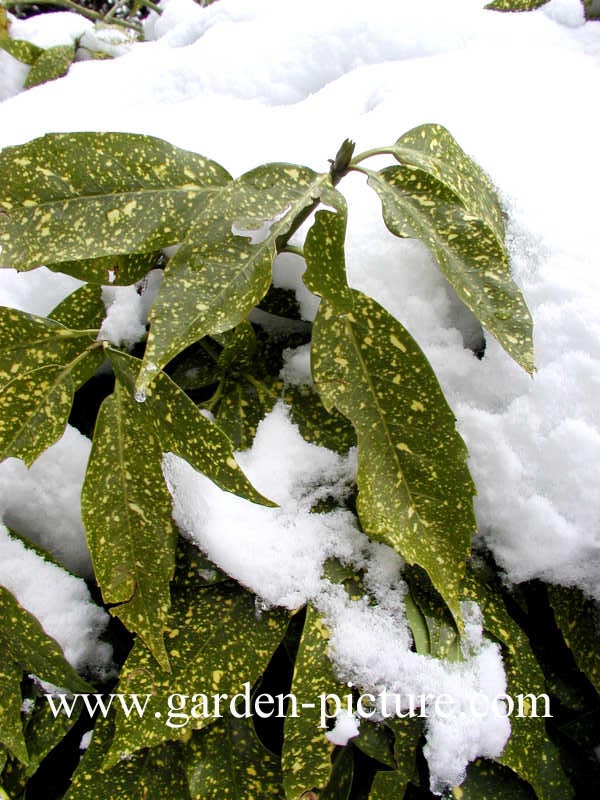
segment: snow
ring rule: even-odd
[[[350,739],[359,735],[359,731],[360,721],[352,714],[342,709],[336,716],[334,728],[325,734],[327,739],[333,744],[339,746],[345,746]]]
[[[111,645],[100,640],[109,620],[109,615],[92,601],[85,582],[80,578],[74,577],[58,566],[44,559],[17,539],[10,536],[5,527],[0,524],[0,584],[10,591],[24,608],[36,617],[48,635],[54,638],[61,647],[67,660],[78,671],[88,671],[93,678],[106,678],[113,670]]]
[[[0,463],[0,519],[11,528],[48,552],[72,572],[83,577],[92,577],[92,566],[81,518],[80,496],[91,445],[91,441],[69,425],[60,439],[40,456],[28,469],[20,459],[10,458]]]
[[[513,272],[533,315],[537,372],[531,380],[487,334],[485,356],[479,361],[468,348],[482,336],[478,325],[457,301],[423,244],[394,238],[383,226],[378,202],[359,175],[348,175],[339,186],[348,199],[347,267],[351,284],[374,297],[404,323],[431,361],[469,448],[471,470],[476,483],[477,545],[490,548],[510,583],[536,578],[581,589],[600,601],[600,497],[595,476],[600,457],[600,324],[598,320],[597,201],[600,167],[593,145],[600,139],[600,115],[594,101],[600,76],[600,22],[584,23],[579,0],[554,0],[535,13],[512,15],[484,11],[484,0],[407,0],[403,3],[305,0],[303,4],[283,4],[274,0],[222,0],[204,9],[190,0],[164,0],[162,17],[152,14],[144,24],[148,41],[130,45],[115,60],[76,62],[64,78],[13,97],[0,105],[0,147],[17,144],[49,131],[116,130],[150,133],[218,160],[235,175],[266,161],[296,161],[323,172],[346,136],[357,142],[357,151],[390,143],[410,128],[430,121],[443,124],[491,176],[503,203]],[[238,459],[258,488],[281,504],[277,509],[256,508],[220,491],[173,456],[165,456],[164,469],[174,496],[174,515],[179,524],[217,564],[259,594],[266,603],[295,607],[310,597],[332,628],[331,653],[340,676],[366,688],[386,686],[398,692],[424,690],[457,696],[457,709],[448,720],[433,716],[428,720],[426,751],[434,789],[457,781],[469,759],[499,752],[508,734],[508,721],[467,714],[468,699],[480,692],[490,698],[503,690],[504,678],[498,648],[480,636],[476,612],[469,617],[472,648],[462,665],[440,664],[410,651],[410,636],[403,616],[401,565],[385,550],[369,545],[348,511],[311,515],[310,508],[324,491],[341,498],[353,476],[354,460],[304,444],[280,403],[261,426],[254,447]],[[42,269],[19,275],[8,269],[0,273],[0,302],[44,315],[78,283]],[[143,295],[112,286],[103,293],[109,309],[102,336],[128,345],[142,335],[147,312]],[[350,601],[343,589],[322,577],[322,564],[332,557],[367,570],[367,586],[378,606]],[[276,259],[275,282],[296,292],[304,319],[313,319],[318,301],[301,287],[302,260],[293,254]],[[18,92],[27,71],[0,52],[0,98]],[[307,347],[288,353],[282,377],[289,383],[311,382]],[[61,558],[80,551],[75,532],[77,501],[73,495],[57,513],[70,519]],[[306,227],[292,240],[300,246]]]
[[[507,690],[499,647],[482,638],[480,610],[471,603],[465,606],[465,661],[452,665],[413,652],[402,600],[406,589],[401,576],[402,560],[387,546],[371,542],[357,528],[351,512],[310,513],[312,508],[325,497],[343,499],[355,475],[355,451],[343,456],[306,442],[290,419],[286,406],[280,401],[258,426],[252,449],[237,454],[238,462],[255,486],[280,505],[276,508],[261,507],[223,491],[180,458],[168,453],[163,460],[163,470],[173,498],[173,516],[180,530],[190,537],[209,558],[261,598],[260,605],[296,608],[309,601],[322,613],[331,634],[329,652],[340,678],[377,695],[385,688],[402,696],[447,695],[454,704],[447,714],[428,707],[426,749],[434,791],[462,782],[468,762],[478,756],[499,756],[511,730],[507,717],[493,713],[491,700]],[[372,598],[351,599],[345,588],[322,575],[326,560],[334,558],[365,573],[364,584]],[[357,733],[357,721],[341,716],[327,738],[338,745]],[[476,697],[485,697],[484,714],[479,718]]]
[[[69,12],[60,12],[31,17],[25,20],[21,20],[8,13],[9,34],[12,39],[28,41],[37,46],[46,49],[54,46],[75,44],[78,39],[93,30],[93,23],[78,14]],[[30,69],[28,65],[23,64],[4,51],[0,49],[0,102],[18,93],[22,88]]]
[[[98,334],[98,339],[107,340],[117,347],[125,346],[130,348],[145,337],[149,308],[157,294],[162,280],[162,270],[151,270],[143,280],[130,286],[105,286],[102,290],[102,296],[107,312]]]

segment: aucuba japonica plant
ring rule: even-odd
[[[406,612],[417,652],[449,661],[461,659],[462,600],[475,600],[483,611],[485,633],[503,645],[509,689],[542,692],[545,678],[527,638],[505,601],[505,589],[482,561],[470,561],[470,541],[476,526],[466,448],[430,363],[403,324],[371,298],[348,286],[345,267],[346,201],[338,187],[349,172],[361,173],[380,199],[385,223],[392,235],[419,239],[428,247],[459,299],[525,371],[534,373],[531,317],[510,271],[501,209],[489,179],[442,126],[425,124],[403,135],[395,144],[356,155],[347,140],[322,174],[299,164],[264,164],[234,179],[220,164],[152,137],[118,133],[52,134],[0,152],[0,238],[2,266],[24,271],[43,265],[86,282],[44,318],[8,308],[0,308],[0,454],[31,464],[62,435],[80,393],[101,371],[115,381],[102,393],[82,495],[82,512],[97,588],[107,609],[136,640],[114,677],[97,690],[168,695],[174,686],[201,686],[232,695],[245,683],[263,687],[277,659],[286,663],[293,691],[301,698],[343,690],[327,656],[327,629],[312,605],[291,613],[276,608],[256,614],[254,595],[217,569],[207,574],[205,556],[179,537],[171,516],[171,499],[161,468],[163,453],[174,453],[225,490],[258,504],[270,505],[243,474],[233,454],[250,446],[258,424],[282,396],[305,439],[343,453],[356,444],[358,463],[353,511],[363,532],[396,551],[406,561]],[[250,718],[194,719],[186,729],[169,728],[151,714],[135,721],[113,714],[93,722],[78,708],[94,736],[66,795],[71,800],[101,797],[240,798],[398,798],[427,783],[419,758],[422,728],[418,719],[362,723],[360,737],[337,749],[318,730],[317,711],[286,719],[276,755],[266,749]],[[24,673],[77,693],[92,689],[64,660],[60,648],[7,590],[2,590],[2,632],[9,656],[1,678],[3,781],[12,796],[23,796],[40,761],[66,733],[35,696],[33,717],[21,718],[20,692],[32,692]],[[513,721],[512,736],[499,761],[473,765],[465,787],[469,797],[488,797],[498,782],[517,793],[533,790],[541,798],[569,797],[570,789],[541,718]],[[147,335],[133,348],[121,347],[103,336],[102,286],[136,284],[153,268],[163,269],[162,284],[150,308]],[[299,318],[294,296],[272,286],[272,265],[277,255],[289,251],[305,259],[304,285],[321,300],[314,323],[272,330],[261,324],[256,308],[279,320]],[[312,386],[284,387],[279,377],[284,349],[310,343]],[[359,576],[340,564],[329,565],[330,576],[359,595],[368,594]],[[390,165],[378,171],[367,167],[371,156],[389,155]],[[370,773],[366,787],[352,777],[355,761]],[[310,225],[302,248],[289,242],[302,225]],[[555,594],[557,619],[567,599]]]

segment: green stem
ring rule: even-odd
[[[374,174],[373,170],[370,170],[366,168],[355,165],[351,165],[348,169],[349,171],[358,172],[365,175],[369,177]]]
[[[248,373],[244,373],[244,379],[248,382],[256,389],[259,394],[263,392],[278,400],[280,399],[280,393],[276,392],[266,384],[258,380],[252,375]]]
[[[111,20],[115,15],[125,4],[127,0],[116,0],[113,6],[106,14],[103,18],[105,22]]]
[[[280,252],[290,253],[298,256],[304,259],[304,252],[303,248],[290,244],[286,244],[284,248]]]
[[[313,213],[317,209],[321,202],[320,197],[315,200],[307,207],[296,216],[289,230],[286,234],[281,236],[276,239],[276,249],[278,253],[284,251],[288,246],[289,241],[302,225]],[[323,179],[329,176],[323,175]]]
[[[150,0],[144,0],[143,5],[159,14],[159,15],[163,13],[163,12],[162,8],[155,3]]]
[[[217,352],[203,339],[198,341],[198,343],[203,350],[216,362],[218,362],[219,356]]]
[[[209,400],[202,404],[204,408],[212,412],[212,411],[215,406],[220,400],[222,396],[223,392],[224,383],[225,379],[221,378],[215,391],[213,395]]]
[[[384,147],[370,149],[363,152],[354,157],[351,162],[350,169],[366,159],[377,155],[381,155],[394,154],[396,148],[392,146]]]

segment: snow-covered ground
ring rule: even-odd
[[[539,11],[517,15],[485,11],[481,0],[359,0],[308,0],[295,4],[271,0],[222,0],[204,9],[189,0],[164,0],[164,15],[146,21],[146,42],[121,46],[114,61],[77,61],[63,79],[20,93],[27,69],[0,51],[0,132],[0,147],[18,144],[50,131],[113,130],[150,133],[219,161],[234,175],[265,161],[298,161],[323,172],[346,136],[357,141],[357,151],[391,143],[409,128],[428,122],[442,123],[493,178],[505,212],[513,271],[533,315],[537,372],[531,380],[488,335],[484,360],[478,361],[462,343],[472,326],[422,244],[395,238],[384,229],[377,200],[358,175],[348,176],[340,186],[349,201],[348,271],[351,284],[374,297],[407,326],[424,350],[439,377],[470,451],[470,467],[477,486],[478,540],[490,547],[509,580],[519,582],[533,577],[580,588],[600,601],[600,494],[596,475],[600,456],[600,281],[598,245],[600,22],[585,22],[579,0],[553,0]],[[466,702],[470,692],[499,693],[505,688],[498,650],[478,637],[476,620],[471,626],[472,654],[463,666],[444,669],[408,651],[409,635],[403,621],[398,565],[367,544],[342,512],[335,531],[306,512],[307,490],[316,476],[341,491],[351,463],[324,452],[317,459],[300,437],[280,405],[260,428],[255,447],[239,459],[262,492],[280,501],[281,509],[256,511],[254,549],[264,534],[262,556],[246,567],[213,531],[247,511],[172,458],[165,463],[178,521],[212,558],[269,602],[292,606],[310,596],[332,625],[332,653],[341,677],[371,687],[386,684],[404,692],[453,691]],[[41,466],[0,465],[0,503],[6,522],[20,514],[12,487],[28,482],[41,488],[39,503],[19,525],[81,575],[88,569],[77,500],[87,448],[78,444],[68,469],[60,443]],[[458,715],[452,725],[430,722],[427,754],[435,788],[458,781],[468,759],[500,753],[508,732],[497,719],[472,720]],[[21,275],[0,271],[0,303],[44,315],[78,283],[43,270]],[[380,614],[348,603],[320,578],[321,561],[334,554],[355,562],[364,558],[373,578],[372,590],[381,597]],[[50,31],[46,16],[16,24],[12,34],[44,45],[62,42],[91,29],[67,14],[55,14]],[[299,459],[269,470],[283,436]],[[298,352],[288,362],[288,374],[300,379],[307,359]],[[65,524],[43,524],[55,516]]]

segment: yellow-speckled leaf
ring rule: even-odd
[[[3,34],[0,38],[0,48],[19,61],[26,64],[31,65],[44,53],[43,49],[26,40],[19,40],[10,38]]]
[[[395,767],[394,750],[394,737],[392,732],[388,726],[380,722],[376,722],[366,719],[361,719],[358,736],[352,739],[352,745],[356,747],[371,758],[393,769]]]
[[[543,672],[533,652],[527,636],[508,613],[498,590],[487,582],[482,572],[469,569],[465,578],[462,597],[477,602],[483,614],[484,630],[503,645],[503,658],[507,679],[507,694],[513,698],[530,694],[536,697],[545,693],[545,681]],[[572,789],[561,767],[558,751],[547,735],[544,720],[545,707],[543,697],[537,703],[537,716],[527,716],[527,700],[524,701],[524,717],[518,717],[518,706],[510,718],[512,734],[498,761],[512,770],[521,778],[531,784],[540,800],[567,800],[572,797]]]
[[[61,77],[66,74],[73,61],[75,54],[75,45],[57,45],[49,48],[43,51],[35,61],[30,70],[25,81],[24,88],[27,89]]]
[[[85,284],[70,294],[55,307],[48,318],[53,320],[72,330],[86,330],[99,329],[106,314],[106,309],[102,299],[101,288],[94,284]]]
[[[455,787],[452,792],[452,800],[508,800],[536,800],[536,795],[532,788],[525,782],[519,779],[517,775],[509,769],[499,764],[488,760],[480,759],[468,765],[466,779],[462,785]]]
[[[98,718],[94,728],[91,742],[74,774],[70,788],[65,796],[65,800],[191,800],[184,762],[184,750],[178,743],[165,745],[142,751],[120,762],[111,769],[103,770],[103,762],[114,732],[114,713],[107,719]]]
[[[0,7],[0,39],[8,35],[10,24],[8,19],[6,10],[4,7]]]
[[[74,713],[70,718],[63,714],[59,714],[55,718],[45,697],[38,698],[33,709],[25,714],[17,714],[16,719],[20,722],[23,717],[23,729],[29,762],[25,764],[11,756],[2,775],[2,780],[4,787],[12,798],[20,798],[25,790],[28,779],[34,774],[47,754],[57,745],[75,723],[78,715]],[[20,694],[17,690],[15,697],[20,702]]]
[[[214,423],[203,415],[200,410],[189,398],[163,371],[159,373],[151,393],[143,403],[137,404],[136,413],[146,426],[146,434],[155,436],[159,452],[172,452],[184,459],[193,467],[204,474],[223,489],[260,504],[272,505],[250,483],[235,460],[232,443],[223,431]],[[108,349],[108,355],[119,380],[131,394],[140,361],[119,351]]]
[[[71,261],[64,261],[44,265],[54,271],[63,273],[84,281],[104,285],[130,285],[141,279],[155,266],[157,259],[157,253],[140,253],[138,254],[119,254],[100,258]]]
[[[28,753],[22,730],[21,711],[22,700],[21,693],[21,682],[23,675],[23,668],[17,663],[6,660],[3,653],[3,659],[0,666],[0,742],[7,747],[16,759],[24,763],[28,763]],[[0,601],[2,600],[4,589],[0,588]]]
[[[396,770],[390,771],[378,771],[375,775],[369,795],[369,800],[402,800],[406,790],[406,784]]]
[[[244,682],[252,684],[260,677],[285,633],[288,621],[287,614],[281,611],[257,612],[254,595],[231,583],[221,583],[208,586],[198,572],[199,566],[181,547],[178,568],[174,582],[172,609],[167,624],[165,643],[171,666],[170,674],[159,667],[141,641],[136,642],[123,668],[118,691],[153,696],[150,711],[141,719],[118,717],[115,738],[107,763],[116,763],[123,753],[131,753],[147,746],[152,746],[168,739],[187,739],[191,730],[203,728],[215,720],[212,696],[216,693],[227,694],[230,698],[244,691]],[[170,722],[181,727],[169,727],[167,697],[177,692],[186,695],[186,712],[190,715],[186,725],[181,726],[182,718],[173,715]],[[195,692],[208,695],[208,705],[198,697],[193,703],[191,697]],[[229,699],[222,701],[219,710],[222,716],[229,709]],[[191,714],[191,708],[199,704],[196,719]]]
[[[60,647],[55,640],[48,636],[34,617],[20,605],[8,590],[0,585],[0,651],[2,655],[0,670],[0,742],[8,748],[16,758],[26,763],[29,759],[22,728],[21,713],[21,680],[24,672],[34,674],[55,685],[71,691],[90,691],[89,685],[79,677],[66,661]]]
[[[332,763],[331,775],[328,784],[318,796],[320,800],[350,800],[350,796],[354,774],[354,769],[353,748],[350,746],[345,746],[334,753]]]
[[[231,440],[236,449],[243,450],[251,447],[259,422],[271,411],[281,394],[283,384],[276,379],[267,378],[262,381],[255,380],[251,382],[241,378],[225,382],[222,396],[217,409],[216,418],[219,425]]]
[[[190,800],[263,800],[285,800],[281,779],[281,768],[279,760],[264,747],[256,735],[252,718],[239,719],[228,714],[202,731],[194,734],[184,750],[184,762],[188,777]]]
[[[327,186],[330,176],[317,174],[307,168],[283,164],[270,164],[246,174],[210,198],[201,216],[197,218],[187,237],[187,242],[168,263],[159,293],[150,311],[151,325],[142,370],[137,385],[138,390],[146,391],[153,379],[156,367],[162,367],[188,346],[208,335],[227,331],[239,324],[266,294],[271,283],[271,271],[279,237],[285,235],[298,215],[311,207]],[[256,227],[266,220],[267,224],[258,233]]]
[[[408,166],[389,167],[379,173],[369,172],[369,183],[379,195],[382,203],[384,220],[389,230],[399,237],[412,237],[422,240],[432,252],[444,274],[462,301],[497,340],[511,357],[529,373],[534,370],[532,328],[532,320],[520,290],[511,278],[510,267],[503,241],[494,228],[478,214],[458,202],[454,191],[424,170]]]
[[[42,367],[63,366],[73,361],[95,341],[95,330],[68,330],[60,322],[26,313],[12,308],[0,307],[0,387],[4,386],[16,377],[20,377]]]
[[[394,743],[393,747],[394,757],[391,771],[377,771],[369,795],[369,800],[403,800],[409,781],[418,782],[418,774],[416,761],[417,747],[422,731],[422,726],[418,718],[398,718],[394,717],[388,719],[385,724],[384,729],[388,728],[394,732]],[[364,723],[361,722],[361,731]]]
[[[350,310],[352,305],[352,295],[347,284],[344,246],[347,221],[347,209],[345,199],[339,192],[333,190],[328,193],[328,204],[335,203],[336,211],[324,210],[317,212],[314,222],[307,235],[303,250],[306,263],[306,269],[303,275],[303,281],[309,290],[318,295],[326,298],[340,310]]]
[[[171,518],[171,498],[164,481],[161,469],[162,452],[152,421],[132,398],[130,392],[116,381],[114,394],[105,399],[98,414],[92,447],[82,493],[82,514],[96,577],[106,603],[116,605],[110,610],[143,639],[161,665],[168,669],[168,660],[162,639],[170,603],[169,583],[174,571],[175,534]]]
[[[368,535],[390,545],[408,561],[423,567],[460,626],[459,586],[470,547],[470,538],[476,527],[472,499],[475,489],[466,463],[467,450],[455,427],[455,420],[432,370],[421,350],[404,327],[372,299],[353,291],[354,303],[352,313],[339,313],[326,301],[322,302],[314,325],[311,352],[313,378],[326,408],[336,407],[354,424],[358,437],[358,494],[357,508],[363,528]]]
[[[291,716],[291,708],[285,721],[282,756],[283,780],[287,800],[297,800],[304,792],[326,786],[331,775],[333,745],[325,738],[326,730],[320,727],[320,694],[335,694],[342,699],[350,690],[336,679],[328,655],[329,632],[317,612],[309,605],[306,611],[306,619],[296,659],[292,684],[292,692],[300,705],[314,703],[314,708],[299,708],[297,717]]]
[[[216,163],[152,137],[119,133],[67,133],[50,134],[23,145],[5,148],[0,154],[0,237],[2,266],[29,269],[44,263],[85,260],[126,253],[146,253],[184,240],[191,223],[198,216],[209,191],[224,185],[230,180],[228,173]]]
[[[284,389],[284,399],[290,406],[290,413],[293,422],[298,425],[301,434],[306,441],[322,446],[340,453],[346,453],[351,447],[356,445],[356,434],[354,428],[344,416],[335,410],[329,411],[325,408],[318,394],[308,385],[290,385]]]
[[[58,322],[2,307],[0,311],[0,460],[11,456],[21,458],[28,466],[48,447],[58,439],[64,430],[71,410],[74,389],[95,371],[102,359],[93,331],[76,331],[67,329]]]
[[[70,375],[70,364],[66,367],[56,366],[44,366],[18,377],[4,385],[0,391],[0,461],[10,457],[21,458],[29,467],[39,455],[56,441],[64,432],[72,405],[74,388]]]
[[[502,243],[504,236],[504,224],[501,210],[495,190],[488,176],[462,149],[451,134],[440,124],[426,124],[410,130],[396,141],[392,151],[399,162],[421,169],[431,174],[453,192],[459,202],[471,213],[486,222]]]
[[[484,7],[488,9],[504,12],[521,12],[534,10],[546,4],[550,0],[495,0]]]
[[[548,592],[551,605],[558,626],[567,645],[570,649],[579,668],[587,677],[596,690],[600,694],[600,655],[596,645],[600,631],[600,609],[596,603],[582,594],[580,590],[573,587],[566,588],[558,586],[548,586]]]

